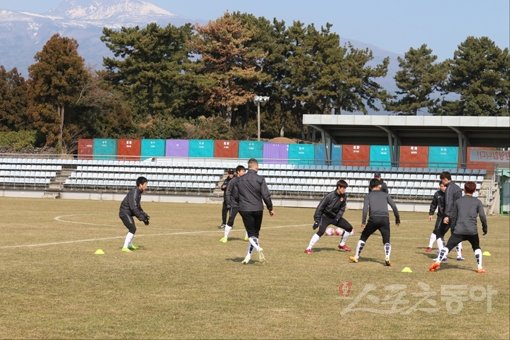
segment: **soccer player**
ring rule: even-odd
[[[481,273],[487,272],[482,265],[482,251],[479,245],[479,237],[477,227],[477,217],[479,217],[482,224],[483,235],[487,234],[488,228],[486,216],[481,201],[472,195],[476,189],[476,182],[465,182],[464,189],[465,196],[458,199],[450,212],[449,219],[452,234],[448,241],[446,246],[441,249],[438,257],[429,268],[429,271],[433,272],[439,269],[442,261],[454,247],[462,241],[469,241],[473,249],[477,265],[476,272]]]
[[[449,229],[449,225],[443,223],[445,207],[445,195],[446,187],[441,180],[439,183],[439,190],[435,193],[429,209],[429,221],[431,221],[434,213],[437,207],[437,217],[434,230],[430,236],[429,244],[425,251],[426,253],[430,253],[432,250],[433,242],[437,240],[438,250],[438,256],[440,251],[444,246],[444,236]],[[457,256],[457,260],[461,261],[465,259],[461,256],[462,250],[462,244],[460,243],[456,246]],[[447,258],[443,261],[446,262]]]
[[[377,172],[375,173],[374,174],[374,179],[376,179],[380,181],[381,185],[381,191],[388,193],[388,189],[387,185],[381,177],[381,173]],[[369,183],[369,193],[372,190]]]
[[[451,174],[447,171],[445,171],[440,174],[440,179],[442,183],[446,186],[445,197],[445,210],[444,214],[443,223],[440,229],[440,239],[441,245],[440,250],[443,246],[444,242],[444,236],[450,227],[450,216],[453,210],[456,201],[462,197],[462,190],[457,184],[452,181]],[[463,261],[464,259],[462,255],[462,245],[460,242],[457,248],[457,261]]]
[[[247,265],[251,259],[252,253],[254,249],[259,253],[259,262],[265,262],[265,257],[259,242],[259,236],[263,215],[263,201],[269,212],[270,216],[274,215],[273,206],[270,193],[264,178],[256,173],[259,168],[257,159],[251,158],[248,162],[248,172],[238,179],[236,184],[233,188],[233,198],[238,201],[239,207],[239,211],[248,234],[249,241],[247,254],[242,263]]]
[[[445,200],[445,196],[446,186],[440,180],[439,184],[439,188],[434,195],[429,209],[429,221],[432,221],[432,217],[437,209],[437,216],[435,226],[433,231],[430,236],[428,246],[425,251],[427,253],[431,253],[433,244],[437,238],[438,250],[442,248],[443,244],[441,240],[441,236],[440,233],[443,221],[444,216]]]
[[[234,177],[234,169],[228,169],[227,172],[227,178],[226,178],[221,186],[221,190],[224,192],[222,208],[222,221],[220,225],[219,224],[218,229],[223,229],[227,223],[227,216],[230,209],[228,207],[227,198],[225,194],[227,188],[229,183]]]
[[[239,178],[245,174],[246,168],[242,165],[237,165],[235,172],[235,176],[229,182],[224,194],[228,210],[229,208],[229,217],[227,222],[224,228],[224,236],[219,241],[223,243],[227,243],[229,234],[233,227],[235,218],[238,212],[238,203],[232,196],[232,190],[236,183]],[[248,240],[247,233],[245,236],[245,240]]]
[[[389,204],[393,211],[396,221],[396,225],[399,226],[400,222],[400,218],[398,210],[394,202],[389,195],[381,190],[381,182],[375,178],[370,181],[371,192],[366,195],[364,199],[361,228],[363,230],[357,245],[355,255],[350,257],[351,262],[357,263],[361,252],[367,240],[376,230],[380,230],[384,247],[385,257],[385,266],[391,266],[390,257],[391,253],[390,234],[390,225],[388,209],[387,205]],[[369,216],[367,224],[367,215]]]
[[[144,177],[138,177],[136,181],[136,187],[130,190],[121,203],[119,212],[119,216],[125,226],[128,230],[122,250],[124,252],[131,252],[139,248],[135,245],[132,242],[136,232],[136,228],[133,217],[135,216],[146,225],[149,225],[150,216],[144,212],[140,204],[141,200],[141,196],[148,186],[148,180]]]
[[[352,249],[345,244],[353,229],[352,225],[345,219],[343,217],[346,207],[346,198],[347,200],[346,190],[348,186],[347,182],[343,180],[339,180],[336,186],[336,190],[326,194],[317,207],[314,216],[314,223],[312,227],[314,230],[318,228],[318,230],[312,237],[307,248],[303,251],[307,254],[311,254],[314,245],[322,236],[330,224],[340,227],[344,230],[339,242],[338,248],[342,251],[351,251]]]

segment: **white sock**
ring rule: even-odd
[[[256,249],[258,251],[262,250],[261,249],[261,247],[259,245],[258,238],[254,237],[250,237],[249,240],[250,245],[252,245],[254,249]]]
[[[350,235],[350,233],[346,231],[344,231],[339,244],[340,246],[344,246],[346,243],[346,242]]]
[[[389,259],[389,258],[391,254],[391,245],[390,243],[386,243],[384,246],[385,257]]]
[[[432,232],[429,239],[429,243],[428,248],[432,248],[434,241],[436,241],[437,236],[433,233]]]
[[[130,232],[128,232],[125,239],[123,248],[127,248],[131,243],[134,237],[134,234]]]
[[[456,248],[457,253],[457,257],[462,257],[462,249],[463,251],[462,243],[459,243]]]
[[[250,258],[253,251],[254,247],[250,244],[252,243],[248,243],[247,254],[246,256],[250,256]]]
[[[312,249],[314,245],[320,238],[320,236],[315,233],[311,238],[311,239],[307,248],[305,248],[309,250]]]
[[[225,225],[224,232],[224,237],[227,238],[228,238],[228,236],[230,232],[232,229],[232,227],[227,225]]]
[[[360,255],[361,252],[365,244],[365,242],[361,240],[359,240],[356,248],[355,257],[357,259],[359,259]]]
[[[444,243],[442,238],[437,238],[436,242],[437,240],[438,251],[439,251],[444,247]]]
[[[480,248],[477,248],[474,253],[478,268],[480,269],[483,268],[482,265],[482,260],[483,256],[482,252]]]
[[[434,260],[437,262],[442,262],[447,256],[449,252],[448,248],[444,247],[440,250],[438,257]]]

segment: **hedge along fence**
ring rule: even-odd
[[[19,151],[23,149],[28,147],[32,147],[35,145],[37,132],[33,131],[24,130],[22,131],[18,131],[0,132],[0,148],[15,151]]]

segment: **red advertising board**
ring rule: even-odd
[[[428,167],[428,146],[400,146],[400,158],[399,163],[400,167],[426,168]]]
[[[235,140],[215,140],[214,145],[214,157],[219,158],[238,158],[239,148],[239,141]]]
[[[117,143],[117,159],[120,160],[132,160],[130,161],[140,160],[141,144],[140,140],[134,139],[119,139]]]
[[[93,159],[93,139],[79,139],[78,144],[78,159]]]
[[[341,164],[344,166],[369,166],[370,160],[370,145],[347,145],[343,144],[342,147],[342,160]]]
[[[482,147],[467,147],[467,169],[477,169],[494,170],[497,165],[498,165],[497,158],[499,154],[496,148]],[[502,158],[502,162],[508,164],[509,160]],[[476,156],[476,160],[472,160],[474,154]]]

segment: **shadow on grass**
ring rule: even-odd
[[[433,251],[429,253],[417,251],[416,254],[425,256],[432,260],[435,260],[433,259],[437,258],[437,249],[433,249]],[[458,261],[457,262],[456,257],[448,257],[448,262],[443,262],[443,264],[454,263],[461,263],[464,261]],[[427,249],[424,247],[417,247],[417,249]],[[450,252],[449,255],[451,254]]]
[[[359,263],[368,262],[372,262],[380,264],[384,266],[385,264],[385,263],[384,259],[377,258],[365,257],[360,257],[358,264]]]
[[[341,252],[336,248],[313,248],[313,252],[319,253],[323,251],[328,252],[332,251],[337,252]]]
[[[441,264],[440,271],[445,270],[460,270],[472,272],[476,272],[474,267],[470,267],[467,265],[463,265],[462,262],[464,261],[457,261],[454,259],[449,259],[448,262],[445,262]]]
[[[252,256],[252,258],[247,265],[266,265],[267,263],[267,261],[262,261],[262,262],[257,259],[257,257],[253,258]],[[233,257],[235,258],[230,258],[224,259],[227,261],[238,263],[241,263],[244,259],[244,257]]]
[[[234,237],[229,237],[228,240],[229,242],[234,241],[238,241],[247,242],[249,241],[244,241],[244,238]]]
[[[421,252],[416,252],[416,254],[425,256],[432,260],[436,258],[437,256],[438,255],[434,252],[429,253]]]

